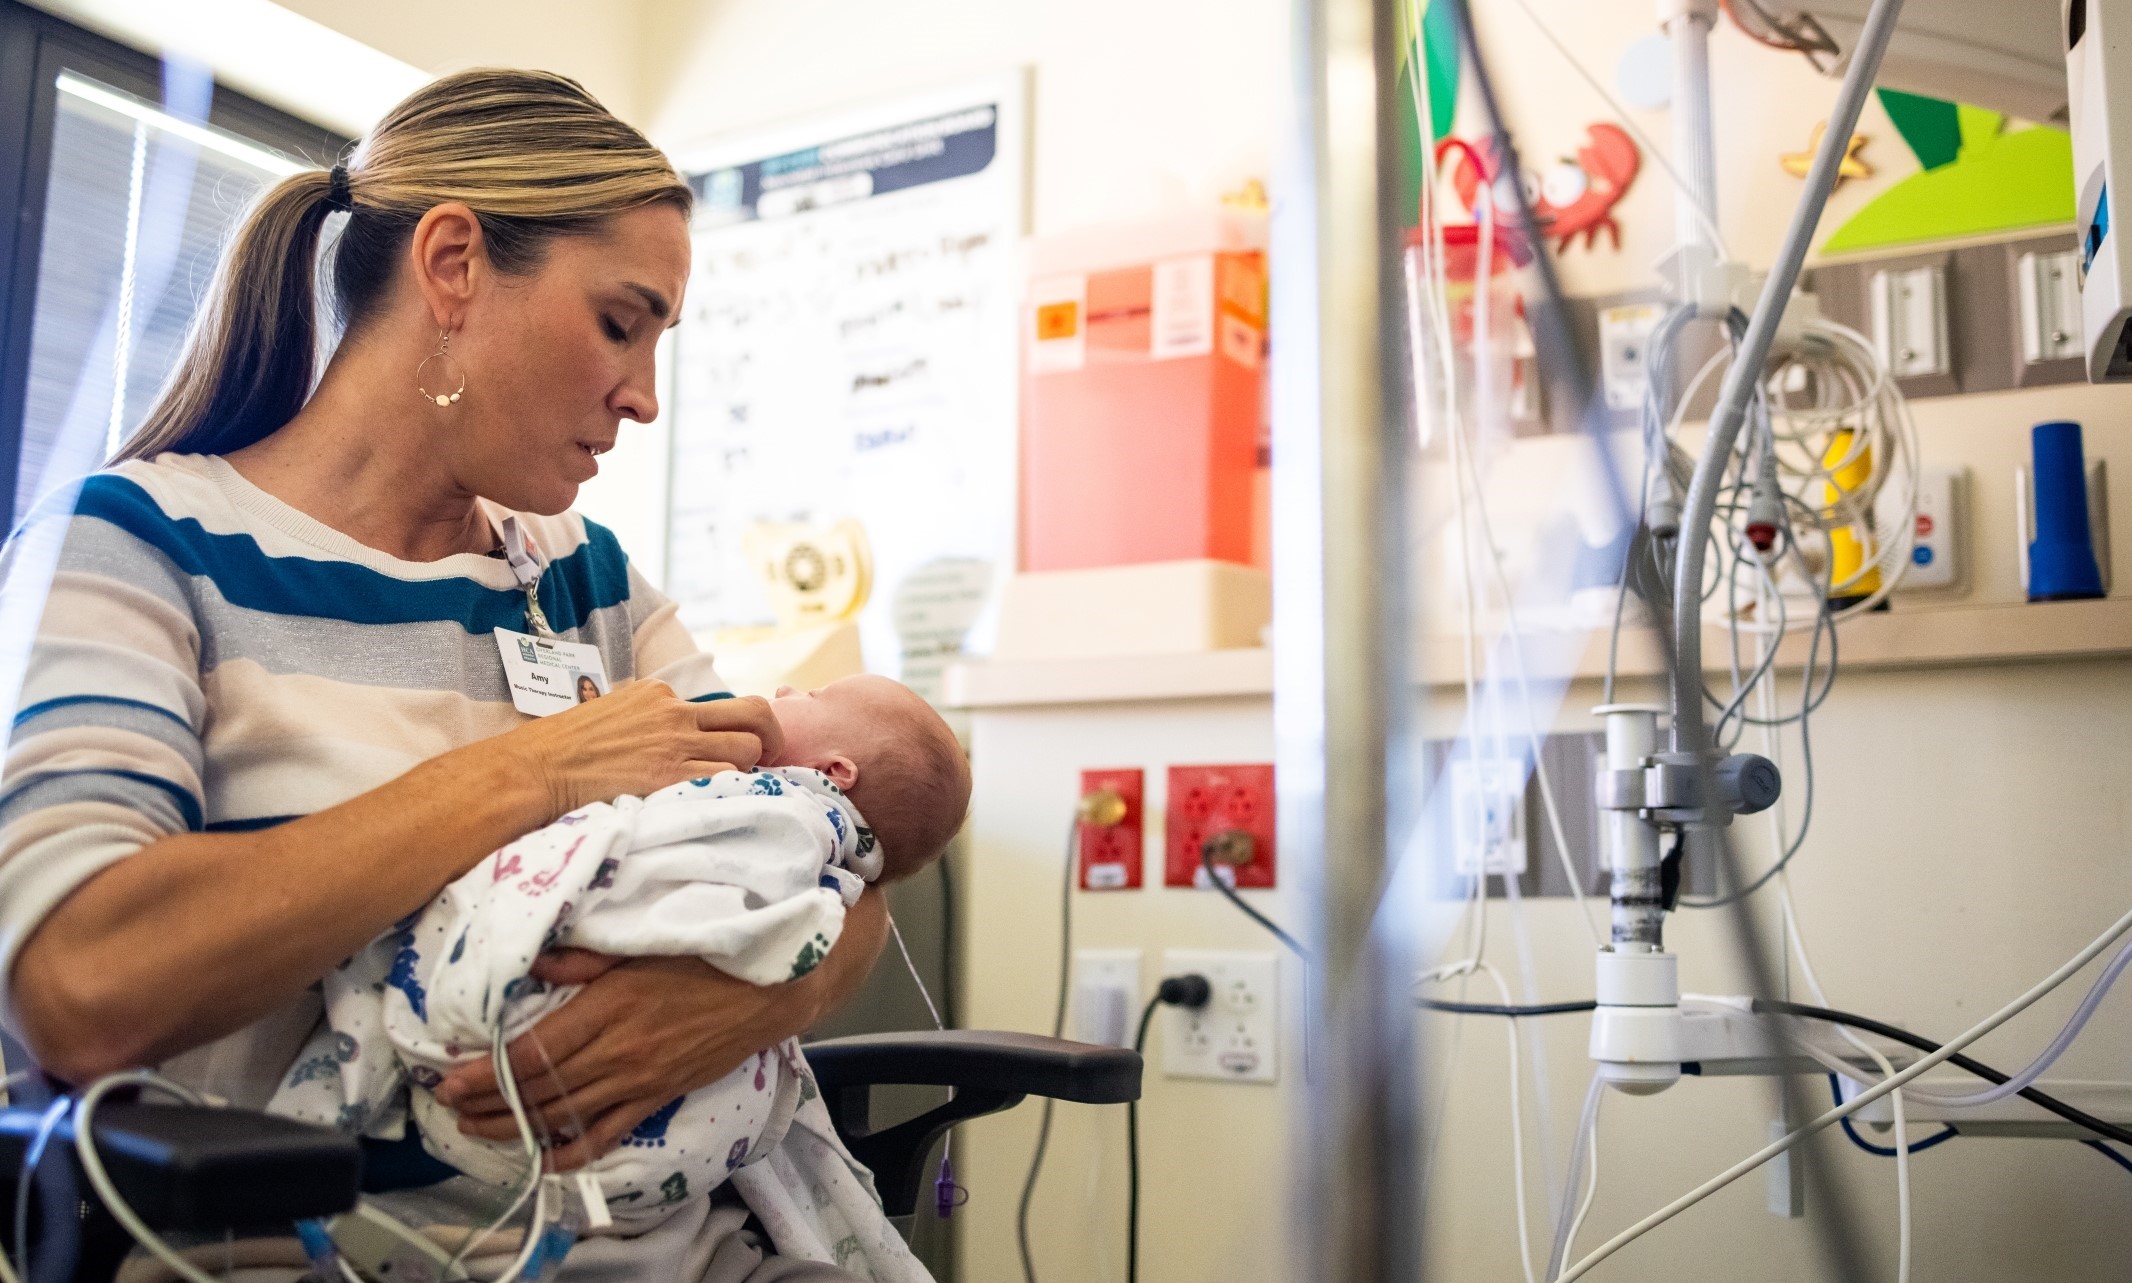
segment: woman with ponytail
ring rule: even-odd
[[[408,97],[333,170],[291,175],[263,195],[227,249],[178,367],[138,431],[68,508],[31,515],[60,548],[0,777],[0,1014],[50,1073],[75,1082],[145,1064],[241,1105],[263,1105],[320,1017],[314,982],[498,847],[589,802],[640,793],[775,753],[778,727],[761,700],[731,699],[664,599],[603,529],[568,510],[624,424],[655,418],[654,349],[688,282],[690,190],[662,154],[568,79],[542,73],[480,69],[440,79]],[[824,966],[781,988],[750,987],[691,959],[550,958],[545,978],[587,986],[511,1058],[566,1170],[606,1151],[662,1106],[806,1027],[856,989],[885,937],[885,910],[867,895]],[[849,1278],[825,1267],[763,1260],[736,1207],[707,1201],[640,1240],[591,1240],[572,1255],[568,1278]],[[542,717],[519,711],[506,680],[515,635],[540,633],[599,666],[610,693]],[[517,1132],[486,1066],[463,1069],[437,1092],[471,1132],[506,1139]]]

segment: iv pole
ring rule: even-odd
[[[1417,791],[1408,723],[1413,696],[1406,550],[1409,435],[1390,395],[1401,385],[1397,259],[1396,24],[1392,0],[1296,0],[1296,119],[1292,120],[1271,225],[1273,327],[1284,336],[1272,354],[1274,469],[1274,712],[1280,841],[1296,858],[1314,962],[1306,977],[1313,1088],[1293,1167],[1302,1177],[1290,1277],[1332,1283],[1410,1283],[1421,1278],[1421,1119],[1415,1014],[1408,996],[1416,952],[1407,925],[1378,915],[1400,835],[1411,832],[1412,799]]]

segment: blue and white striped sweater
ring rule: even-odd
[[[472,553],[412,564],[366,547],[264,493],[217,456],[161,455],[88,477],[70,509],[34,514],[0,560],[6,596],[17,606],[43,595],[0,776],[0,975],[43,915],[90,876],[152,841],[180,831],[256,829],[332,806],[380,785],[427,759],[523,722],[508,698],[493,629],[526,627],[525,598],[506,562]],[[609,531],[573,515],[519,517],[547,564],[538,592],[544,615],[560,635],[598,647],[611,680],[658,676],[686,697],[711,698],[725,689],[662,595],[636,572]],[[56,558],[23,554],[61,532]]]

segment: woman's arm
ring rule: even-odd
[[[27,1042],[43,1068],[76,1083],[128,1066],[155,1062],[244,1026],[289,999],[495,849],[578,806],[624,793],[648,793],[731,761],[749,765],[778,739],[774,719],[759,699],[687,704],[658,682],[621,686],[608,696],[437,757],[376,789],[321,812],[258,833],[182,834],[153,842],[88,879],[45,918],[22,948],[9,981]]]
[[[646,958],[623,961],[570,951],[544,961],[536,973],[552,983],[585,984],[587,988],[513,1043],[508,1052],[525,1103],[542,1116],[551,1131],[579,1139],[550,1153],[557,1171],[577,1167],[606,1153],[645,1118],[676,1097],[716,1081],[741,1065],[749,1056],[805,1032],[849,1000],[865,982],[889,935],[885,893],[871,888],[847,914],[841,935],[820,966],[801,980],[761,987],[728,977],[695,958]],[[496,1139],[516,1138],[516,1124],[503,1103],[490,1062],[485,1058],[456,1069],[437,1090],[438,1100],[461,1113],[463,1131]]]

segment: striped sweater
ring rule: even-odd
[[[258,829],[335,805],[383,784],[428,758],[519,725],[492,632],[499,626],[528,631],[525,597],[506,561],[473,553],[408,563],[362,545],[259,490],[220,457],[166,454],[88,477],[72,507],[34,513],[9,543],[0,570],[0,645],[15,641],[1,671],[22,677],[0,782],[0,975],[9,976],[19,945],[60,900],[102,869],[167,834]],[[518,517],[548,564],[537,589],[543,612],[557,635],[598,646],[611,681],[657,676],[688,698],[708,698],[724,688],[664,597],[632,567],[609,531],[574,515]],[[314,997],[165,1068],[242,1104],[259,1104],[320,1013]],[[0,1011],[14,1029],[11,1000]]]

